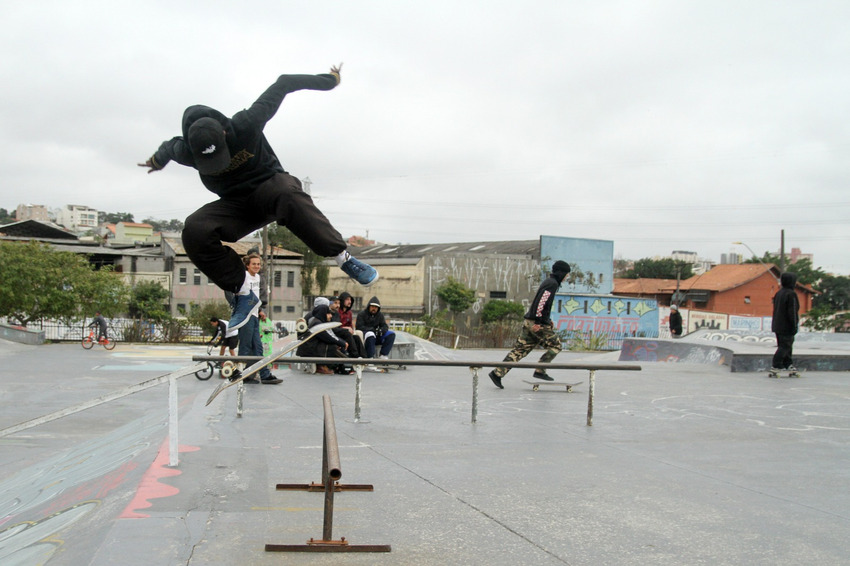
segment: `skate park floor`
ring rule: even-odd
[[[243,417],[236,417],[236,388],[228,389],[208,407],[203,405],[219,377],[202,382],[190,375],[179,380],[179,464],[168,465],[168,385],[158,386],[17,432],[4,434],[9,428],[192,364],[191,356],[205,353],[204,347],[120,344],[113,352],[70,344],[24,345],[0,340],[0,565],[110,565],[335,564],[356,565],[516,565],[847,564],[850,560],[850,446],[850,398],[847,372],[806,371],[800,379],[768,379],[763,372],[733,372],[721,365],[644,362],[640,372],[597,371],[593,426],[586,426],[588,379],[587,371],[551,371],[556,380],[583,383],[570,392],[527,385],[532,370],[515,369],[504,378],[505,390],[495,388],[482,370],[479,383],[477,423],[471,424],[472,378],[468,367],[410,367],[385,374],[363,373],[360,420],[355,419],[355,376],[315,375],[280,367],[273,372],[285,381],[280,385],[246,385]],[[354,545],[390,545],[390,553],[266,553],[265,544],[302,545],[323,535],[323,493],[275,490],[275,484],[321,482],[323,394],[332,400],[344,484],[371,484],[375,491],[336,493],[332,536]],[[417,357],[498,362],[505,350],[452,351],[417,342]],[[555,361],[616,364],[619,353],[563,353]]]

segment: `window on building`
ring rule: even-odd
[[[179,314],[184,315],[187,313],[186,304],[182,303],[177,303],[176,307]]]
[[[276,270],[275,272],[274,270],[273,282],[273,286],[278,288],[281,287],[282,281],[282,272],[278,270]]]
[[[507,297],[507,292],[505,291],[490,291],[489,294],[489,298],[492,299],[506,299]]]
[[[294,313],[295,311],[295,307],[293,306],[287,306],[286,308],[286,312],[289,313]]]
[[[295,272],[293,271],[288,271],[287,274],[287,287],[292,289],[295,285]]]
[[[201,285],[201,274],[199,269],[195,268],[193,274],[193,284],[196,285]]]
[[[180,268],[179,271],[179,283],[182,284],[186,284],[187,282],[187,268]]]
[[[277,314],[282,312],[282,307],[279,305],[274,305],[272,310],[274,311],[272,312]]]

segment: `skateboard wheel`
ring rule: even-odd
[[[306,321],[302,319],[300,319],[296,322],[295,329],[297,333],[302,333],[307,331],[308,327]]]
[[[232,376],[233,372],[233,367],[231,366],[227,365],[223,366],[221,371],[221,375],[226,378],[230,378]]]

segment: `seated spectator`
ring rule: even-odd
[[[354,333],[350,323],[351,320],[350,307],[347,316],[349,324],[347,327],[342,321],[341,302],[339,297],[331,297],[329,306],[332,314],[331,322],[340,322],[342,326],[332,329],[336,335],[348,343],[348,347],[347,351],[349,356],[355,358],[362,358],[366,355],[361,333],[359,337]]]
[[[384,316],[381,312],[381,305],[377,297],[372,297],[369,302],[366,308],[358,314],[356,321],[356,329],[362,332],[364,337],[364,345],[367,359],[376,357],[377,346],[380,346],[379,354],[381,359],[387,359],[394,343],[395,337],[395,333],[389,329]]]
[[[320,333],[311,340],[298,347],[296,355],[300,357],[337,357],[346,358],[347,343],[335,335],[332,328]],[[329,307],[323,303],[314,308],[307,321],[308,331],[297,336],[300,341],[309,335],[311,329],[319,324],[331,321],[331,313]],[[318,365],[316,372],[320,374],[334,374],[334,369],[323,365]]]

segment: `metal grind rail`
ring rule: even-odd
[[[178,392],[177,383],[178,379],[202,370],[207,364],[196,364],[175,371],[137,384],[131,385],[88,401],[81,403],[0,430],[0,438],[83,411],[138,392],[143,391],[167,381],[169,385],[168,407],[169,419],[169,466],[178,467]]]
[[[336,429],[329,395],[323,395],[324,420],[323,425],[323,457],[320,484],[277,484],[276,490],[324,491],[324,511],[322,540],[317,540],[312,538],[304,545],[265,544],[265,550],[269,552],[391,552],[391,545],[351,545],[343,536],[338,540],[333,540],[334,492],[339,491],[373,491],[373,485],[344,485],[339,483],[342,475]]]
[[[287,357],[277,361],[281,364],[298,364],[337,365],[343,363],[352,365],[356,373],[354,423],[361,422],[362,375],[365,364],[377,366],[420,366],[443,367],[468,367],[472,374],[472,409],[471,422],[476,424],[478,415],[478,399],[479,369],[501,367],[517,369],[587,370],[589,374],[587,417],[587,426],[592,426],[595,389],[596,371],[640,371],[642,366],[633,364],[590,364],[488,361],[464,361],[405,359],[393,359],[389,360],[373,359],[329,358],[307,357]],[[193,361],[229,361],[251,363],[264,358],[256,356],[209,356],[195,355]],[[241,413],[241,399],[239,397],[237,410]],[[548,382],[540,380],[541,384]]]

